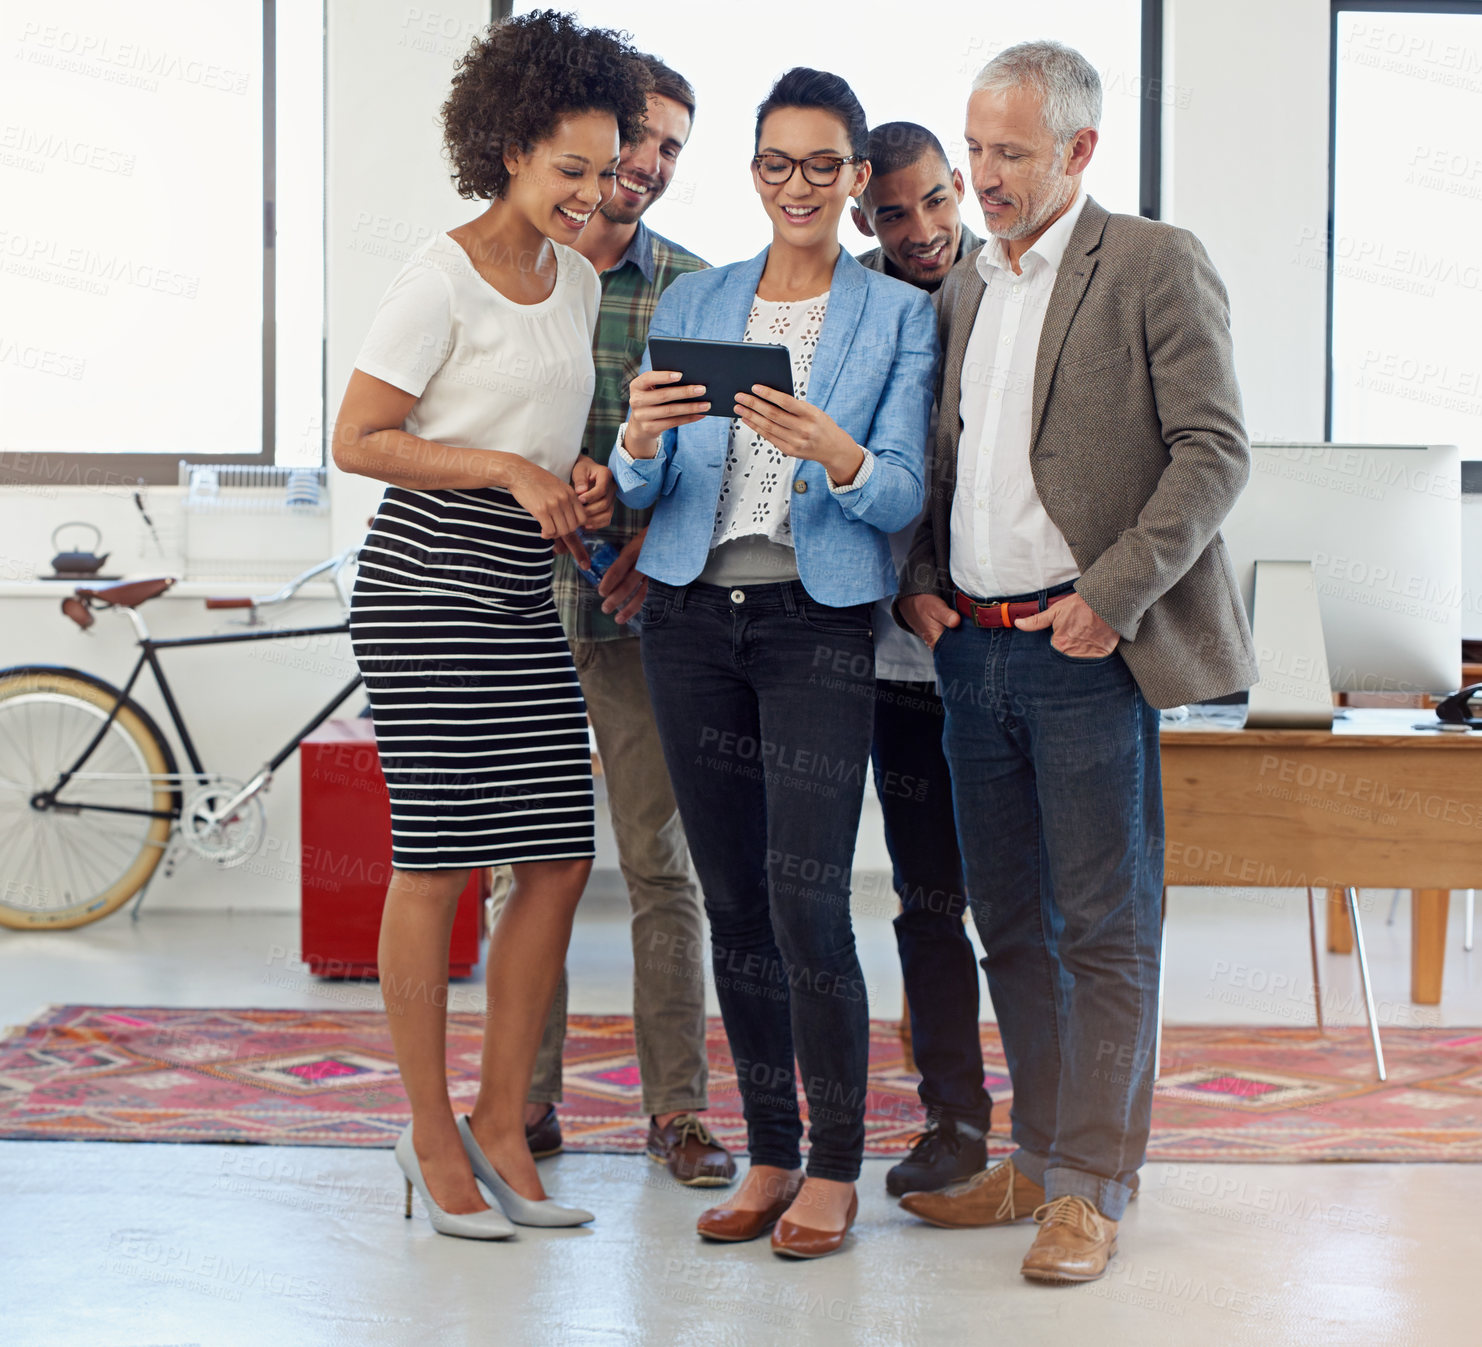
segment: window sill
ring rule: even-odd
[[[85,580],[52,580],[10,581],[0,582],[0,599],[24,598],[29,599],[60,599],[82,586],[101,588],[138,579],[152,578],[168,571],[141,570],[123,575],[119,580],[92,582]],[[209,597],[265,597],[279,587],[277,583],[258,580],[224,581],[178,581],[173,587],[151,603],[174,599],[199,600]],[[299,590],[296,599],[335,599],[337,595],[334,585],[326,581],[310,581]]]

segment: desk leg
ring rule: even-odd
[[[1314,890],[1310,886],[1306,889],[1309,921],[1309,939],[1313,980],[1314,1005],[1317,1028],[1320,1035],[1325,1034],[1323,1011],[1320,965],[1316,927]]]
[[[1358,888],[1350,887],[1343,891],[1346,896],[1355,942],[1368,1023],[1376,1062],[1378,1078],[1381,1082],[1387,1079],[1371,982],[1357,901]]]
[[[1445,940],[1449,905],[1449,890],[1423,889],[1412,893],[1412,938],[1411,1001],[1418,1004],[1438,1004],[1441,998]]]
[[[1345,954],[1353,952],[1353,934],[1346,901],[1344,888],[1329,888],[1328,894],[1326,928],[1327,932],[1327,948],[1329,952]]]

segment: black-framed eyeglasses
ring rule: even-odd
[[[782,185],[790,180],[797,168],[801,167],[806,181],[815,186],[825,187],[835,184],[843,165],[862,162],[862,157],[855,155],[847,157],[821,155],[798,159],[776,153],[765,153],[754,156],[752,163],[762,181],[770,185]]]

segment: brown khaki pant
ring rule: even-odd
[[[658,736],[636,638],[572,643],[572,653],[597,741],[620,864],[632,908],[631,934],[634,963],[633,1017],[645,1115],[706,1109],[708,1073],[705,1045],[704,961],[708,947],[703,933],[699,897],[690,874],[686,842]],[[529,1096],[530,1102],[561,1102],[568,985],[564,969],[545,1026]]]

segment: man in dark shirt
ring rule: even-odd
[[[871,180],[862,199],[851,207],[854,221],[862,234],[879,240],[879,245],[856,259],[869,268],[906,281],[934,294],[956,262],[983,243],[961,220],[960,205],[966,193],[962,173],[950,166],[938,138],[926,128],[910,122],[889,122],[870,132]]]
[[[894,922],[910,1017],[913,1053],[922,1077],[919,1092],[928,1122],[908,1157],[887,1174],[887,1192],[896,1195],[941,1189],[983,1168],[992,1103],[984,1087],[980,1040],[978,966],[964,925],[965,887],[952,809],[948,765],[942,748],[943,712],[930,651],[894,623],[888,599],[876,605],[876,718],[872,758],[900,912]],[[910,122],[892,122],[872,129],[869,142],[872,179],[852,214],[858,228],[881,245],[858,258],[865,265],[934,293],[957,261],[982,243],[961,221],[962,175],[949,166],[940,142],[928,129]],[[917,520],[891,537],[897,566],[904,561]]]

